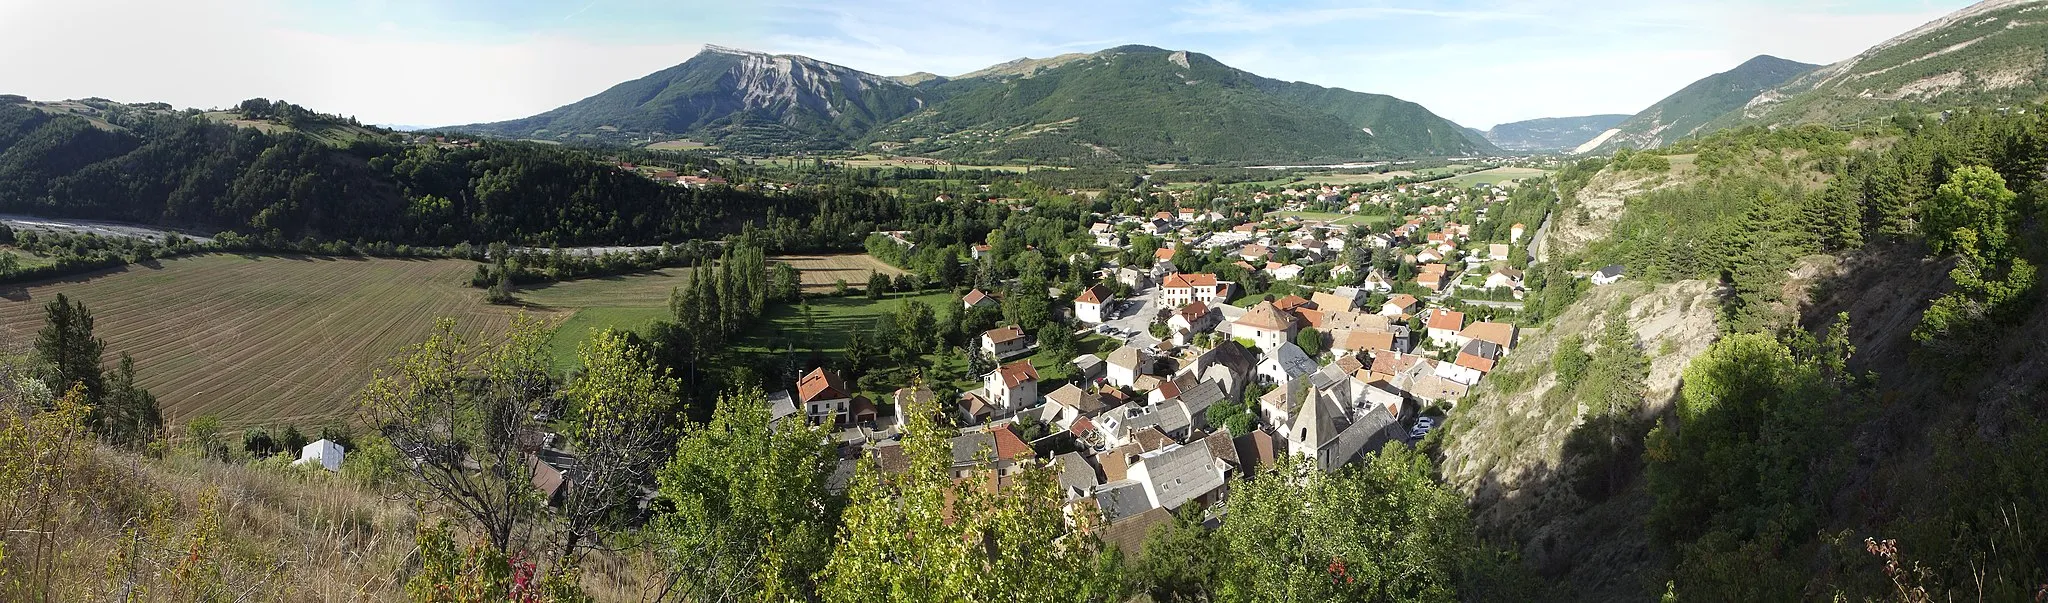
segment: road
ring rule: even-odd
[[[1150,325],[1159,306],[1156,296],[1157,286],[1134,292],[1132,298],[1118,300],[1118,318],[1108,321],[1105,325],[1138,335],[1115,338],[1141,347],[1158,344],[1158,340],[1149,334]]]
[[[183,231],[162,227],[108,221],[46,218],[14,214],[0,214],[0,222],[17,231],[84,233],[110,238],[140,238],[161,242],[166,235],[174,233],[198,243],[212,243],[210,238]]]

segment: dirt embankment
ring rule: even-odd
[[[1546,255],[1561,256],[1577,253],[1591,243],[1607,238],[1623,214],[1626,198],[1678,185],[1686,181],[1689,171],[1677,169],[1667,173],[1633,172],[1622,173],[1609,169],[1600,172],[1561,205],[1547,234]]]

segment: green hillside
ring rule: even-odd
[[[1925,113],[1967,107],[2001,107],[2036,103],[2048,98],[2048,87],[2041,78],[2048,65],[2048,21],[2037,14],[2043,7],[2035,2],[2000,1],[1981,3],[1901,35],[1845,61],[1819,69],[1767,93],[1759,103],[1716,120],[1714,127],[1756,124],[1822,123],[1848,124],[1893,116],[1902,111]]]
[[[1686,137],[1711,131],[1705,126],[1718,117],[1741,108],[1761,93],[1813,70],[1817,66],[1760,54],[1732,70],[1706,77],[1661,100],[1617,127],[1622,131],[1599,148],[1610,151],[1617,148],[1656,148]]]
[[[1018,69],[1000,69],[987,76],[957,79],[936,88],[951,98],[877,131],[864,142],[874,149],[975,161],[1130,162],[1193,162],[1300,161],[1472,154],[1495,151],[1490,144],[1468,138],[1459,127],[1420,106],[1390,97],[1267,79],[1230,67],[1204,55],[1127,45],[1086,57],[1027,64],[1029,76],[1013,75]]]

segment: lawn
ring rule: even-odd
[[[890,295],[881,300],[871,300],[864,296],[811,298],[809,302],[811,315],[809,328],[799,306],[792,304],[775,304],[768,308],[763,319],[741,340],[740,349],[750,351],[780,350],[792,346],[798,349],[805,349],[815,345],[819,351],[829,353],[844,353],[849,335],[856,330],[870,330],[876,318],[893,313],[900,306],[909,301],[918,301],[931,305],[936,313],[947,312],[949,306],[958,304],[958,296],[950,292],[916,294],[900,293]]]
[[[608,328],[623,331],[639,331],[657,320],[669,318],[672,314],[667,306],[654,307],[594,307],[577,310],[551,333],[547,343],[551,366],[555,371],[567,371],[580,366],[581,361],[578,353],[581,345],[595,335]]]
[[[462,260],[408,260],[269,255],[206,254],[160,260],[154,267],[137,265],[24,285],[0,286],[0,351],[27,352],[43,322],[43,306],[61,292],[84,305],[95,315],[97,336],[105,341],[104,360],[110,365],[126,352],[134,357],[140,383],[159,398],[166,420],[178,425],[204,414],[216,415],[231,427],[298,425],[304,430],[353,417],[355,395],[390,359],[430,335],[437,318],[456,318],[458,332],[473,339],[497,338],[521,311],[552,321],[562,317],[558,312],[487,305],[480,291],[467,285],[476,263]]]
[[[23,269],[34,268],[54,263],[51,260],[16,248],[0,246],[0,254],[11,255],[15,257],[19,267]]]

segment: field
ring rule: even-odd
[[[33,268],[53,263],[48,259],[12,247],[0,246],[0,254],[10,255],[15,257],[17,263],[20,268]]]
[[[135,357],[140,383],[158,396],[168,422],[183,423],[203,414],[216,414],[230,427],[296,424],[306,428],[349,418],[355,394],[387,360],[428,335],[437,317],[457,318],[459,331],[474,339],[502,334],[519,309],[491,306],[467,282],[475,263],[458,260],[392,260],[210,254],[163,260],[154,267],[134,266],[37,284],[0,287],[0,349],[27,352],[43,322],[43,306],[61,292],[84,304],[96,315],[96,335],[105,341],[108,364],[125,352]],[[542,311],[534,314],[551,320],[560,314]]]
[[[1278,217],[1296,217],[1304,220],[1323,221],[1342,226],[1371,225],[1389,221],[1393,217],[1386,215],[1362,215],[1326,212],[1279,212],[1271,215]]]
[[[844,352],[850,332],[872,328],[875,318],[889,314],[908,301],[920,301],[933,307],[935,313],[947,312],[947,307],[958,304],[958,296],[948,292],[919,294],[892,294],[879,301],[870,300],[863,296],[814,298],[809,301],[812,326],[808,329],[798,306],[785,304],[771,306],[765,313],[764,319],[742,341],[741,348],[760,351],[784,349],[787,345],[803,350],[814,342],[820,352],[833,353]]]
[[[539,310],[572,313],[551,336],[549,347],[554,368],[566,370],[575,367],[577,347],[592,335],[607,328],[625,331],[636,331],[669,314],[668,301],[671,290],[688,285],[689,268],[670,268],[651,272],[593,278],[519,288],[514,294],[521,303]],[[833,255],[797,255],[772,257],[769,261],[788,263],[800,269],[806,291],[819,292],[833,289],[837,280],[844,279],[850,287],[864,288],[871,270],[893,276],[905,273],[865,254],[837,254]]]
[[[1511,167],[1500,167],[1462,175],[1443,181],[1447,185],[1460,188],[1464,188],[1482,184],[1495,185],[1512,180],[1532,178],[1548,174],[1548,171],[1535,168]]]
[[[707,144],[687,139],[678,139],[649,144],[644,147],[651,150],[686,150],[708,148]]]
[[[957,165],[947,161],[929,158],[904,156],[885,156],[868,154],[847,157],[829,158],[822,158],[825,162],[849,168],[927,168],[942,169],[952,167],[964,170],[987,170],[1014,173],[1023,173],[1034,170],[1063,169],[1054,167],[1015,165],[987,166],[961,164]],[[813,160],[809,158],[796,157],[798,158],[773,158],[764,160],[771,164],[795,165]]]

